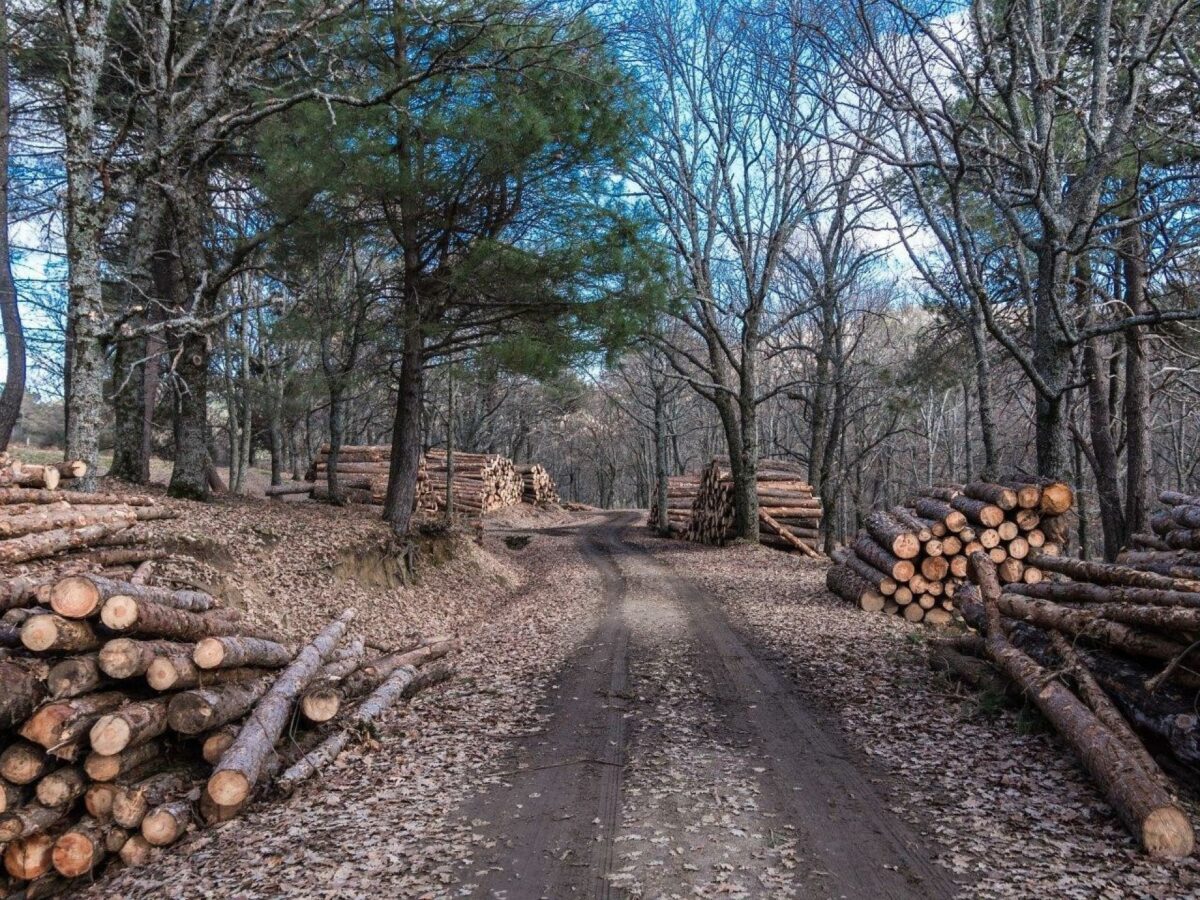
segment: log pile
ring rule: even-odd
[[[974,685],[1017,693],[1033,703],[1078,757],[1117,814],[1149,855],[1165,859],[1189,856],[1194,848],[1194,831],[1159,760],[1171,756],[1180,763],[1173,771],[1193,770],[1200,761],[1200,724],[1195,713],[1195,696],[1200,684],[1200,662],[1194,637],[1200,632],[1200,582],[1125,565],[1087,562],[1033,552],[1033,562],[1047,573],[1046,581],[1001,583],[998,565],[980,548],[970,558],[973,583],[965,585],[955,598],[966,622],[977,632],[933,643],[930,663]]]
[[[544,467],[538,464],[517,465],[516,470],[521,477],[523,486],[522,502],[537,505],[559,504],[559,497],[554,479]]]
[[[983,550],[996,566],[1001,583],[1036,585],[1046,576],[1042,560],[1058,557],[1066,537],[1066,514],[1074,505],[1074,493],[1066,483],[1017,477],[997,482],[979,481],[964,485],[935,485],[911,496],[906,505],[870,511],[853,543],[835,552],[835,565],[826,576],[829,590],[866,610],[903,615],[909,622],[948,625],[956,608],[955,594],[967,581],[969,555]]]
[[[328,761],[383,709],[419,689],[449,677],[452,671],[441,659],[458,647],[453,638],[435,638],[392,652],[368,654],[363,640],[346,637],[355,611],[348,610],[307,643],[297,647],[271,631],[255,628],[208,593],[151,582],[145,567],[126,578],[88,571],[36,583],[14,579],[7,585],[5,621],[16,637],[0,656],[0,845],[13,889],[38,894],[64,879],[92,878],[109,858],[137,866],[193,828],[234,817],[286,767],[290,773],[287,789]]]
[[[814,497],[812,488],[804,478],[800,467],[785,461],[764,459],[759,461],[756,477],[761,544],[786,551],[798,551],[814,558],[820,558],[815,548],[819,535],[822,513],[820,500]],[[687,540],[723,546],[734,534],[734,485],[727,459],[717,457],[700,474],[685,533]]]
[[[336,470],[342,499],[348,502],[369,505],[381,505],[385,502],[390,466],[390,445],[345,445],[340,448]],[[307,492],[315,499],[326,500],[330,497],[328,483],[330,446],[326,444],[321,446],[308,474],[307,481],[266,489],[267,496],[278,496],[295,492],[307,485]],[[437,509],[426,467],[426,460],[423,455],[419,462],[414,508],[418,511],[432,511]]]
[[[670,476],[667,481],[667,508],[669,529],[672,536],[688,537],[692,518],[692,509],[698,495],[701,477],[699,473],[691,473],[678,476]],[[651,518],[657,506],[658,486],[656,482],[652,487],[650,500]]]
[[[1150,524],[1153,533],[1133,535],[1130,544],[1132,550],[1146,552],[1147,558],[1167,565],[1179,560],[1186,560],[1181,565],[1197,568],[1200,564],[1200,497],[1173,491],[1163,491],[1158,498],[1165,508],[1151,515]],[[1150,554],[1162,554],[1156,557]]]
[[[455,511],[478,516],[509,506],[521,503],[525,492],[524,480],[510,459],[492,454],[467,453],[455,451],[453,457],[454,465],[453,478]],[[445,506],[448,471],[446,452],[442,450],[430,450],[426,455],[430,483],[438,510]]]

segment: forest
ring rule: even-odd
[[[4,334],[0,442],[0,896],[170,896],[819,897],[1197,896],[1193,825],[1200,808],[1200,4],[1176,0],[0,0],[0,322]]]

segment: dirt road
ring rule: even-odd
[[[520,898],[726,895],[870,898],[938,898],[953,895],[954,885],[913,832],[888,812],[874,773],[863,770],[768,662],[734,630],[717,602],[689,579],[622,535],[640,516],[613,513],[579,527],[580,550],[598,571],[605,604],[604,619],[563,669],[548,702],[547,729],[521,742],[497,786],[469,801],[463,810],[485,841],[460,880],[470,896]]]

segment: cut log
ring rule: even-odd
[[[268,674],[270,670],[259,668],[227,669],[201,670],[188,656],[166,656],[156,658],[151,664],[146,673],[146,680],[150,687],[157,691],[186,690],[203,686],[213,686],[243,682],[260,678]]]
[[[5,781],[20,786],[32,784],[44,775],[50,769],[50,763],[43,749],[25,741],[16,741],[0,752],[0,775]]]
[[[902,560],[880,546],[868,535],[864,533],[860,533],[854,542],[852,548],[856,555],[875,568],[888,574],[899,583],[906,583],[916,571],[916,567],[912,560]]]
[[[30,881],[39,880],[51,870],[54,838],[48,834],[36,833],[24,839],[14,841],[5,848],[4,861],[6,870],[12,877]]]
[[[0,565],[12,565],[53,555],[59,552],[87,547],[127,529],[135,521],[132,516],[129,521],[100,523],[79,528],[49,531],[0,542]]]
[[[100,717],[89,731],[89,738],[93,752],[109,756],[120,753],[130,747],[134,747],[147,743],[167,731],[167,716],[168,698],[164,697],[126,704],[116,711]]]
[[[963,494],[951,500],[951,506],[965,515],[969,521],[988,529],[993,529],[1000,525],[1005,519],[1004,510],[993,504],[971,498]]]
[[[191,815],[191,803],[185,800],[178,800],[157,806],[143,818],[141,825],[141,834],[150,845],[160,847],[172,844],[182,837],[190,821]]]
[[[85,736],[93,724],[104,714],[121,705],[127,699],[122,692],[113,691],[46,703],[21,727],[21,736],[51,751],[74,742]]]
[[[132,868],[144,867],[153,859],[154,849],[140,833],[129,837],[119,852],[119,856],[124,864]]]
[[[46,830],[59,823],[67,813],[67,807],[50,807],[34,802],[0,816],[0,843],[17,840]]]
[[[84,762],[84,771],[94,782],[109,782],[158,757],[162,751],[162,743],[152,740],[111,755],[102,754],[94,751],[87,756]]]
[[[223,669],[245,667],[277,668],[288,665],[295,655],[295,647],[272,641],[247,637],[226,636],[205,638],[198,642],[192,655],[193,662],[201,669]]]
[[[967,526],[967,518],[962,512],[954,508],[947,502],[928,497],[915,497],[910,504],[921,516],[943,522],[949,531],[957,533]]]
[[[1009,642],[1001,624],[1001,592],[993,567],[980,553],[971,558],[984,603],[987,625],[986,646],[989,655],[999,668],[1021,687],[1075,752],[1091,774],[1109,802],[1149,854],[1157,858],[1182,858],[1191,854],[1194,846],[1193,831],[1185,813],[1087,706],[1032,659]]]
[[[881,547],[900,559],[914,560],[920,553],[920,542],[915,534],[884,510],[875,510],[867,515],[865,522],[866,529]]]
[[[264,495],[271,497],[275,497],[296,494],[306,494],[311,493],[316,486],[315,482],[294,481],[270,486],[264,489]]]
[[[119,786],[113,798],[112,809],[113,820],[120,826],[130,829],[138,829],[145,816],[151,809],[187,793],[191,783],[187,775],[180,772],[163,772],[128,786]]]
[[[202,758],[209,764],[215,766],[236,738],[238,728],[233,725],[227,725],[212,732],[205,737],[202,746]]]
[[[452,676],[453,668],[446,664],[438,664],[421,673],[411,666],[398,666],[389,675],[361,705],[343,729],[328,738],[314,750],[306,754],[296,763],[284,772],[276,782],[277,790],[288,796],[295,788],[337,757],[349,742],[353,735],[369,729],[376,718],[405,696],[410,696],[418,690],[445,680]]]
[[[999,507],[1003,511],[1010,511],[1016,509],[1018,505],[1018,497],[1016,489],[1003,485],[987,482],[971,482],[964,486],[963,492],[967,497]]]
[[[21,626],[21,640],[25,647],[36,652],[81,653],[97,649],[101,643],[88,621],[66,619],[53,614],[44,614],[30,618]]]
[[[272,683],[272,676],[252,680],[236,682],[213,687],[184,691],[171,697],[168,706],[168,723],[171,729],[182,734],[198,734],[236,720],[247,714],[266,693]]]
[[[293,704],[299,695],[308,685],[337,645],[355,614],[355,609],[348,609],[299,652],[296,657],[258,704],[208,781],[206,792],[220,806],[237,806],[246,801],[257,782],[267,756],[271,753],[285,725]]]
[[[361,665],[365,648],[361,638],[356,638],[347,649],[351,652],[339,654],[339,658],[326,664],[303,693],[299,705],[301,713],[309,722],[318,723],[329,721],[336,716],[341,707],[342,699],[340,688],[342,681]]]
[[[123,595],[107,599],[101,610],[101,621],[105,626],[118,633],[132,634],[184,641],[199,641],[206,637],[239,634],[275,639],[275,634],[251,628],[231,617],[227,611],[215,609],[204,613],[194,613]]]
[[[1170,591],[1200,591],[1200,582],[1177,578],[1152,572],[1146,572],[1130,566],[1086,561],[1059,556],[1049,557],[1032,550],[1027,558],[1029,562],[1046,570],[1066,575],[1076,580],[1096,584],[1146,588]]]
[[[75,508],[68,506],[64,508],[45,506],[23,514],[0,516],[0,538],[11,539],[67,529],[74,529],[94,525],[115,524],[132,525],[138,520],[133,508],[95,506]]]
[[[38,782],[35,794],[38,803],[48,807],[63,807],[73,803],[82,796],[87,786],[87,780],[82,769],[75,766],[67,766],[49,773]]]
[[[61,659],[50,668],[46,681],[50,697],[57,699],[67,699],[96,691],[108,682],[99,665],[99,656],[96,652]]]
[[[11,729],[26,719],[47,695],[46,680],[50,667],[41,660],[13,659],[0,661],[0,731]]]
[[[114,597],[124,596],[190,612],[205,612],[214,608],[217,604],[213,597],[203,592],[191,590],[175,590],[109,579],[94,575],[78,575],[61,579],[52,586],[50,594],[50,605],[54,611],[68,618],[83,618],[91,616],[108,600]],[[228,616],[232,611],[224,609],[223,614]]]
[[[109,832],[112,827],[101,823],[94,818],[86,817],[58,837],[53,848],[52,859],[54,867],[63,877],[74,878],[82,876],[94,870],[109,852]]]
[[[876,586],[880,593],[889,596],[895,593],[899,585],[891,576],[877,569],[864,560],[860,559],[853,551],[846,548],[839,548],[833,552],[833,560],[840,564],[848,566],[867,582]]]
[[[1150,588],[1095,584],[1084,582],[1043,582],[1035,585],[1016,586],[1009,588],[1010,592],[1045,600],[1073,603],[1151,605],[1200,610],[1200,593],[1156,589]]]
[[[132,678],[146,674],[154,660],[160,656],[169,655],[188,655],[194,650],[194,644],[152,639],[148,641],[125,638],[109,640],[101,649],[98,656],[98,663],[103,672],[113,678],[120,679]]]

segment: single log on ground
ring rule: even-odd
[[[234,636],[204,638],[198,642],[192,654],[193,661],[200,669],[224,669],[244,667],[275,668],[285,666],[295,657],[295,647],[286,644],[257,638]]]
[[[266,693],[272,684],[273,676],[267,676],[256,679],[184,691],[171,697],[168,706],[168,723],[171,729],[182,734],[198,734],[236,720],[247,714]]]
[[[341,639],[356,612],[352,607],[327,626],[311,643],[304,647],[258,704],[208,781],[206,791],[218,805],[235,806],[246,801],[257,782],[264,764],[285,726],[293,704],[299,695],[308,685]]]
[[[106,642],[99,652],[98,661],[101,670],[112,678],[121,679],[132,678],[146,674],[155,659],[164,655],[189,655],[194,649],[194,644],[162,640],[141,640],[126,638],[118,638]]]
[[[67,766],[49,773],[38,782],[35,793],[37,802],[47,807],[63,807],[73,803],[82,796],[87,786],[85,774],[81,768],[74,766]]]
[[[207,593],[191,590],[177,590],[109,579],[94,575],[78,575],[61,579],[53,585],[50,594],[50,606],[56,613],[71,618],[82,618],[90,616],[112,597],[125,596],[191,612],[205,612],[216,607],[216,599]]]
[[[32,881],[40,878],[52,869],[52,854],[54,839],[50,834],[36,833],[24,839],[14,841],[5,848],[4,862],[7,873],[15,878]]]
[[[178,840],[185,832],[191,817],[191,803],[185,800],[178,800],[157,806],[144,817],[141,824],[141,834],[151,846],[167,846]]]
[[[999,668],[1012,679],[1039,708],[1088,769],[1108,801],[1150,855],[1157,858],[1180,858],[1190,855],[1194,846],[1193,831],[1185,813],[1085,704],[1032,659],[1009,642],[1001,624],[1000,586],[990,563],[981,553],[972,556],[972,564],[984,603],[987,625],[986,644],[989,655]]]
[[[0,661],[0,731],[11,729],[26,719],[47,695],[46,679],[50,668],[44,661],[33,659],[13,659]]]
[[[98,719],[89,732],[89,738],[93,752],[105,755],[112,755],[120,753],[129,747],[135,747],[148,742],[167,731],[167,711],[169,698],[161,697],[127,704],[116,711],[105,715]]]
[[[411,666],[402,666],[393,670],[387,678],[360,706],[350,718],[345,728],[330,737],[284,772],[276,783],[277,789],[284,795],[290,794],[298,784],[310,777],[338,756],[348,743],[353,734],[369,729],[376,718],[405,696],[410,696],[424,687],[439,683],[453,676],[453,667],[442,663],[430,667],[427,671],[419,672]]]
[[[119,633],[133,634],[185,641],[199,641],[206,637],[238,634],[275,639],[275,634],[247,627],[223,609],[216,609],[203,613],[194,613],[123,595],[113,597],[106,601],[101,610],[101,621],[107,627]]]
[[[119,786],[113,799],[112,810],[113,819],[120,826],[130,829],[137,829],[149,810],[186,793],[190,787],[191,781],[186,774],[179,772],[163,772],[128,786]]]
[[[21,727],[21,736],[49,750],[71,743],[84,736],[95,722],[104,714],[121,705],[126,699],[125,693],[113,691],[46,703]]]
[[[102,782],[112,781],[121,776],[159,756],[163,748],[160,742],[151,740],[113,754],[104,754],[94,751],[85,758],[84,771],[93,781]]]
[[[50,769],[50,763],[43,749],[25,741],[16,741],[0,752],[0,777],[14,785],[29,785],[41,778]]]
[[[99,667],[99,653],[89,653],[61,659],[50,668],[46,681],[50,696],[55,699],[71,698],[95,691],[107,683],[107,678]]]
[[[36,652],[81,653],[97,649],[101,643],[90,624],[85,621],[68,619],[52,614],[42,614],[29,619],[21,626],[21,642],[29,649]]]

